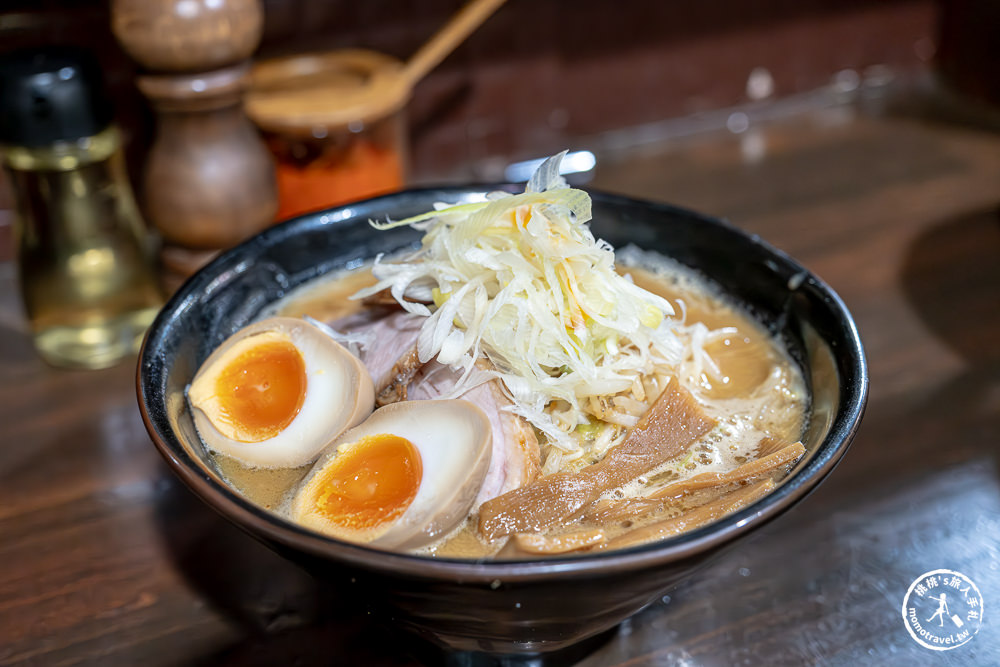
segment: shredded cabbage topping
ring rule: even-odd
[[[525,418],[565,454],[580,453],[579,434],[609,441],[632,423],[601,423],[610,419],[601,406],[612,405],[617,395],[637,388],[642,395],[642,378],[665,366],[677,367],[690,353],[678,330],[682,325],[668,301],[641,288],[615,270],[615,253],[608,243],[595,239],[586,223],[591,219],[591,199],[586,192],[569,187],[559,174],[561,153],[543,162],[520,195],[494,191],[485,201],[446,207],[399,221],[371,224],[379,230],[408,225],[425,232],[420,249],[393,262],[377,257],[372,269],[377,283],[353,296],[358,299],[387,289],[406,311],[426,317],[417,342],[420,362],[437,361],[465,371],[454,395],[459,395],[476,383],[475,362],[483,354],[491,361],[514,404],[510,409]]]

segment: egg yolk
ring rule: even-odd
[[[395,520],[405,512],[417,494],[422,476],[422,462],[419,452],[409,440],[392,434],[378,434],[365,437],[347,451],[337,456],[322,473],[315,505],[317,511],[335,525],[355,530],[371,529]]]
[[[307,381],[305,363],[297,347],[289,341],[268,341],[251,347],[242,353],[223,369],[216,381],[216,394],[223,417],[238,430],[242,442],[260,442],[274,437],[288,426],[301,409],[306,395]]]

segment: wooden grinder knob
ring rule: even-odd
[[[263,14],[258,0],[112,0],[112,25],[115,35],[132,58],[151,71],[138,77],[137,84],[157,114],[157,135],[148,158],[143,186],[146,218],[160,231],[165,243],[161,257],[168,286],[173,287],[222,249],[238,243],[271,224],[278,206],[272,157],[243,110],[242,97],[249,83],[249,58],[260,42]]]

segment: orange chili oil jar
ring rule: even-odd
[[[254,65],[251,86],[246,98],[247,112],[260,129],[275,158],[279,203],[277,220],[400,189],[405,184],[408,161],[405,112],[410,90],[399,75],[402,65],[400,61],[380,53],[363,50],[342,50],[262,61]]]

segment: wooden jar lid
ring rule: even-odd
[[[315,128],[337,129],[356,122],[365,123],[375,121],[395,113],[407,103],[412,87],[403,74],[403,66],[399,60],[378,52],[355,49],[293,56],[262,61],[253,66],[250,88],[245,98],[246,112],[261,129],[278,132],[309,133]]]

